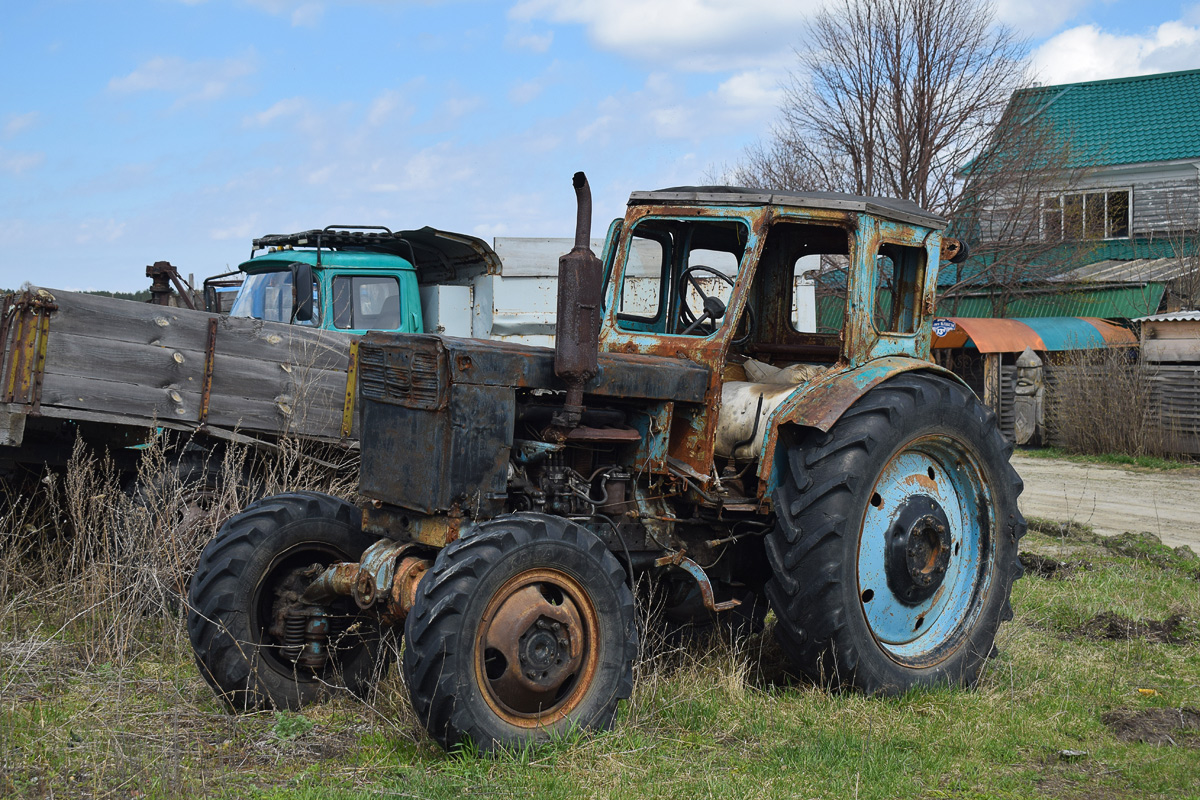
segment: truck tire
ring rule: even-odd
[[[999,622],[1013,618],[1009,599],[1013,581],[1023,573],[1017,558],[1017,543],[1027,527],[1016,503],[1023,484],[1007,461],[1013,447],[1002,438],[993,414],[966,388],[939,376],[909,374],[886,381],[863,396],[827,432],[802,427],[780,436],[780,485],[773,496],[778,522],[765,541],[772,574],[766,592],[777,617],[776,636],[797,668],[829,687],[853,687],[868,693],[897,694],[918,686],[974,686],[992,649]]]
[[[481,523],[469,535],[442,550],[420,585],[416,602],[406,621],[403,669],[417,716],[432,736],[447,750],[468,740],[483,751],[548,739],[574,729],[606,729],[611,726],[619,701],[631,696],[632,668],[638,646],[633,599],[623,567],[594,534],[562,518],[524,512]]]
[[[368,689],[376,667],[380,639],[376,621],[361,614],[349,597],[330,603],[329,663],[317,670],[297,665],[269,629],[281,603],[295,602],[313,576],[313,565],[357,560],[374,539],[361,530],[361,510],[344,500],[314,492],[298,492],[265,498],[228,520],[204,550],[191,583],[187,628],[201,674],[224,702],[234,710],[268,707],[293,710],[341,687],[361,695]]]

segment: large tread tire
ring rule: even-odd
[[[1000,434],[994,414],[963,386],[933,374],[907,374],[888,380],[866,393],[825,433],[808,427],[781,432],[780,484],[773,497],[778,523],[765,539],[772,576],[765,591],[777,616],[776,634],[785,652],[799,669],[825,686],[855,688],[868,693],[897,694],[919,686],[974,686],[992,650],[999,623],[1012,618],[1011,585],[1022,573],[1016,546],[1027,527],[1016,503],[1023,484],[1008,462],[1013,447]],[[943,563],[945,585],[914,589],[904,569],[915,569],[890,542],[920,538],[895,536],[896,522],[907,506],[925,502],[931,491],[949,508],[951,545]],[[971,509],[990,507],[985,524]],[[932,595],[916,600],[905,592],[927,591]],[[925,467],[934,488],[907,488],[925,484]]]
[[[199,670],[218,696],[233,710],[263,708],[296,709],[344,687],[356,695],[365,694],[375,676],[380,638],[376,621],[359,613],[351,600],[341,598],[331,606],[330,664],[318,671],[290,664],[268,631],[270,612],[280,587],[296,569],[318,563],[323,565],[343,561],[356,561],[375,539],[361,529],[361,510],[343,500],[316,492],[298,492],[263,498],[227,521],[203,552],[191,584],[187,626]]]
[[[609,729],[620,702],[632,693],[632,668],[638,649],[633,597],[622,566],[593,533],[560,517],[522,512],[479,524],[465,537],[443,549],[419,586],[416,602],[406,620],[403,668],[415,713],[432,736],[447,750],[469,741],[484,752],[548,740],[574,729]],[[487,647],[493,633],[516,646],[516,636],[499,633],[500,621],[510,616],[509,598],[525,597],[531,585],[548,598],[550,590],[561,593],[558,607],[574,609],[582,625],[565,625],[569,639],[560,640],[559,653],[574,649],[561,647],[563,641],[582,641],[579,670],[534,698],[535,707],[515,708],[506,659],[496,657],[497,649]],[[536,630],[524,621],[510,630],[522,632],[520,642]]]

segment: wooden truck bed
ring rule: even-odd
[[[37,416],[129,426],[197,430],[222,438],[273,441],[284,434],[350,445],[357,440],[353,369],[358,340],[345,334],[69,292],[36,288],[4,298],[0,328],[0,445],[19,446],[25,418]]]

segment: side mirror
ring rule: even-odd
[[[313,318],[313,305],[314,283],[311,265],[301,262],[294,262],[291,266],[293,274],[293,310],[292,317],[293,321],[310,322]]]

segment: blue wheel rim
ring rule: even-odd
[[[871,633],[878,645],[895,661],[912,666],[927,666],[945,659],[964,642],[977,619],[991,583],[993,546],[991,533],[995,528],[993,497],[977,460],[957,441],[941,436],[914,440],[890,458],[877,479],[864,514],[857,555],[857,573],[859,601]],[[895,577],[897,571],[895,549],[889,550],[903,509],[914,504],[940,507],[949,526],[948,560],[935,590],[918,600],[906,599]]]

